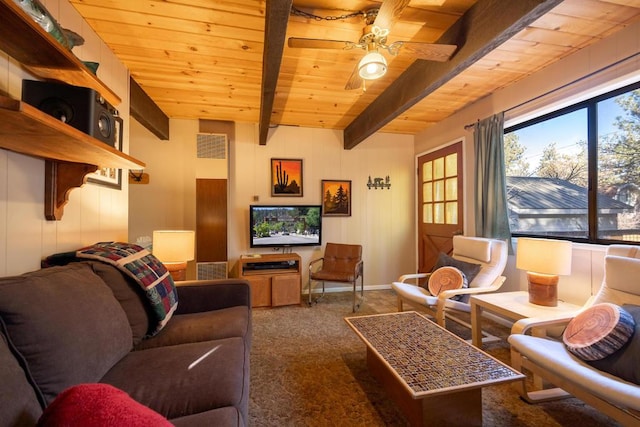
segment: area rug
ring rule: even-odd
[[[253,310],[253,345],[251,355],[251,382],[249,412],[249,425],[256,426],[407,426],[406,419],[366,368],[366,349],[364,344],[346,324],[343,318],[355,315],[351,311],[351,293],[330,293],[316,305],[309,307],[304,305]],[[483,391],[483,425],[488,426],[540,427],[547,426],[617,426],[614,421],[575,398],[542,404],[530,405],[521,400],[510,384],[487,387]],[[392,290],[366,291],[364,303],[356,315],[378,314],[396,311],[396,299]],[[485,351],[504,362],[509,363],[509,349],[505,339],[510,331],[507,327],[488,320],[482,323],[492,333],[503,339],[484,346]],[[448,329],[465,339],[471,338],[469,330],[449,321]]]

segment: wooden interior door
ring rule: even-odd
[[[418,260],[418,272],[431,272],[440,252],[452,253],[452,236],[463,233],[463,181],[462,158],[462,143],[461,141],[418,158]]]

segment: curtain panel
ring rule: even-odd
[[[478,121],[474,127],[475,165],[475,212],[476,236],[500,239],[510,242],[511,235],[509,227],[507,206],[503,135],[504,123],[504,113],[502,112]],[[509,246],[511,253],[511,244]]]

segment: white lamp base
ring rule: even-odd
[[[545,306],[556,307],[558,302],[557,297],[557,286],[559,279],[559,275],[552,275],[529,272],[527,272],[529,299],[529,303]]]

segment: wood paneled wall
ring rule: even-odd
[[[44,217],[44,160],[0,150],[0,276],[14,275],[39,268],[42,257],[58,252],[71,250],[100,241],[113,240],[127,240],[128,196],[128,186],[125,172],[122,190],[116,190],[89,184],[72,191],[62,221],[47,221]],[[85,46],[74,48],[73,52],[83,60],[99,62],[98,76],[122,98],[122,103],[117,107],[124,122],[124,151],[127,152],[129,143],[129,130],[128,71],[89,27],[67,0],[46,0],[45,5],[64,27],[71,29],[84,36]],[[21,98],[21,80],[31,77],[12,59],[0,51],[0,92],[17,99]]]

